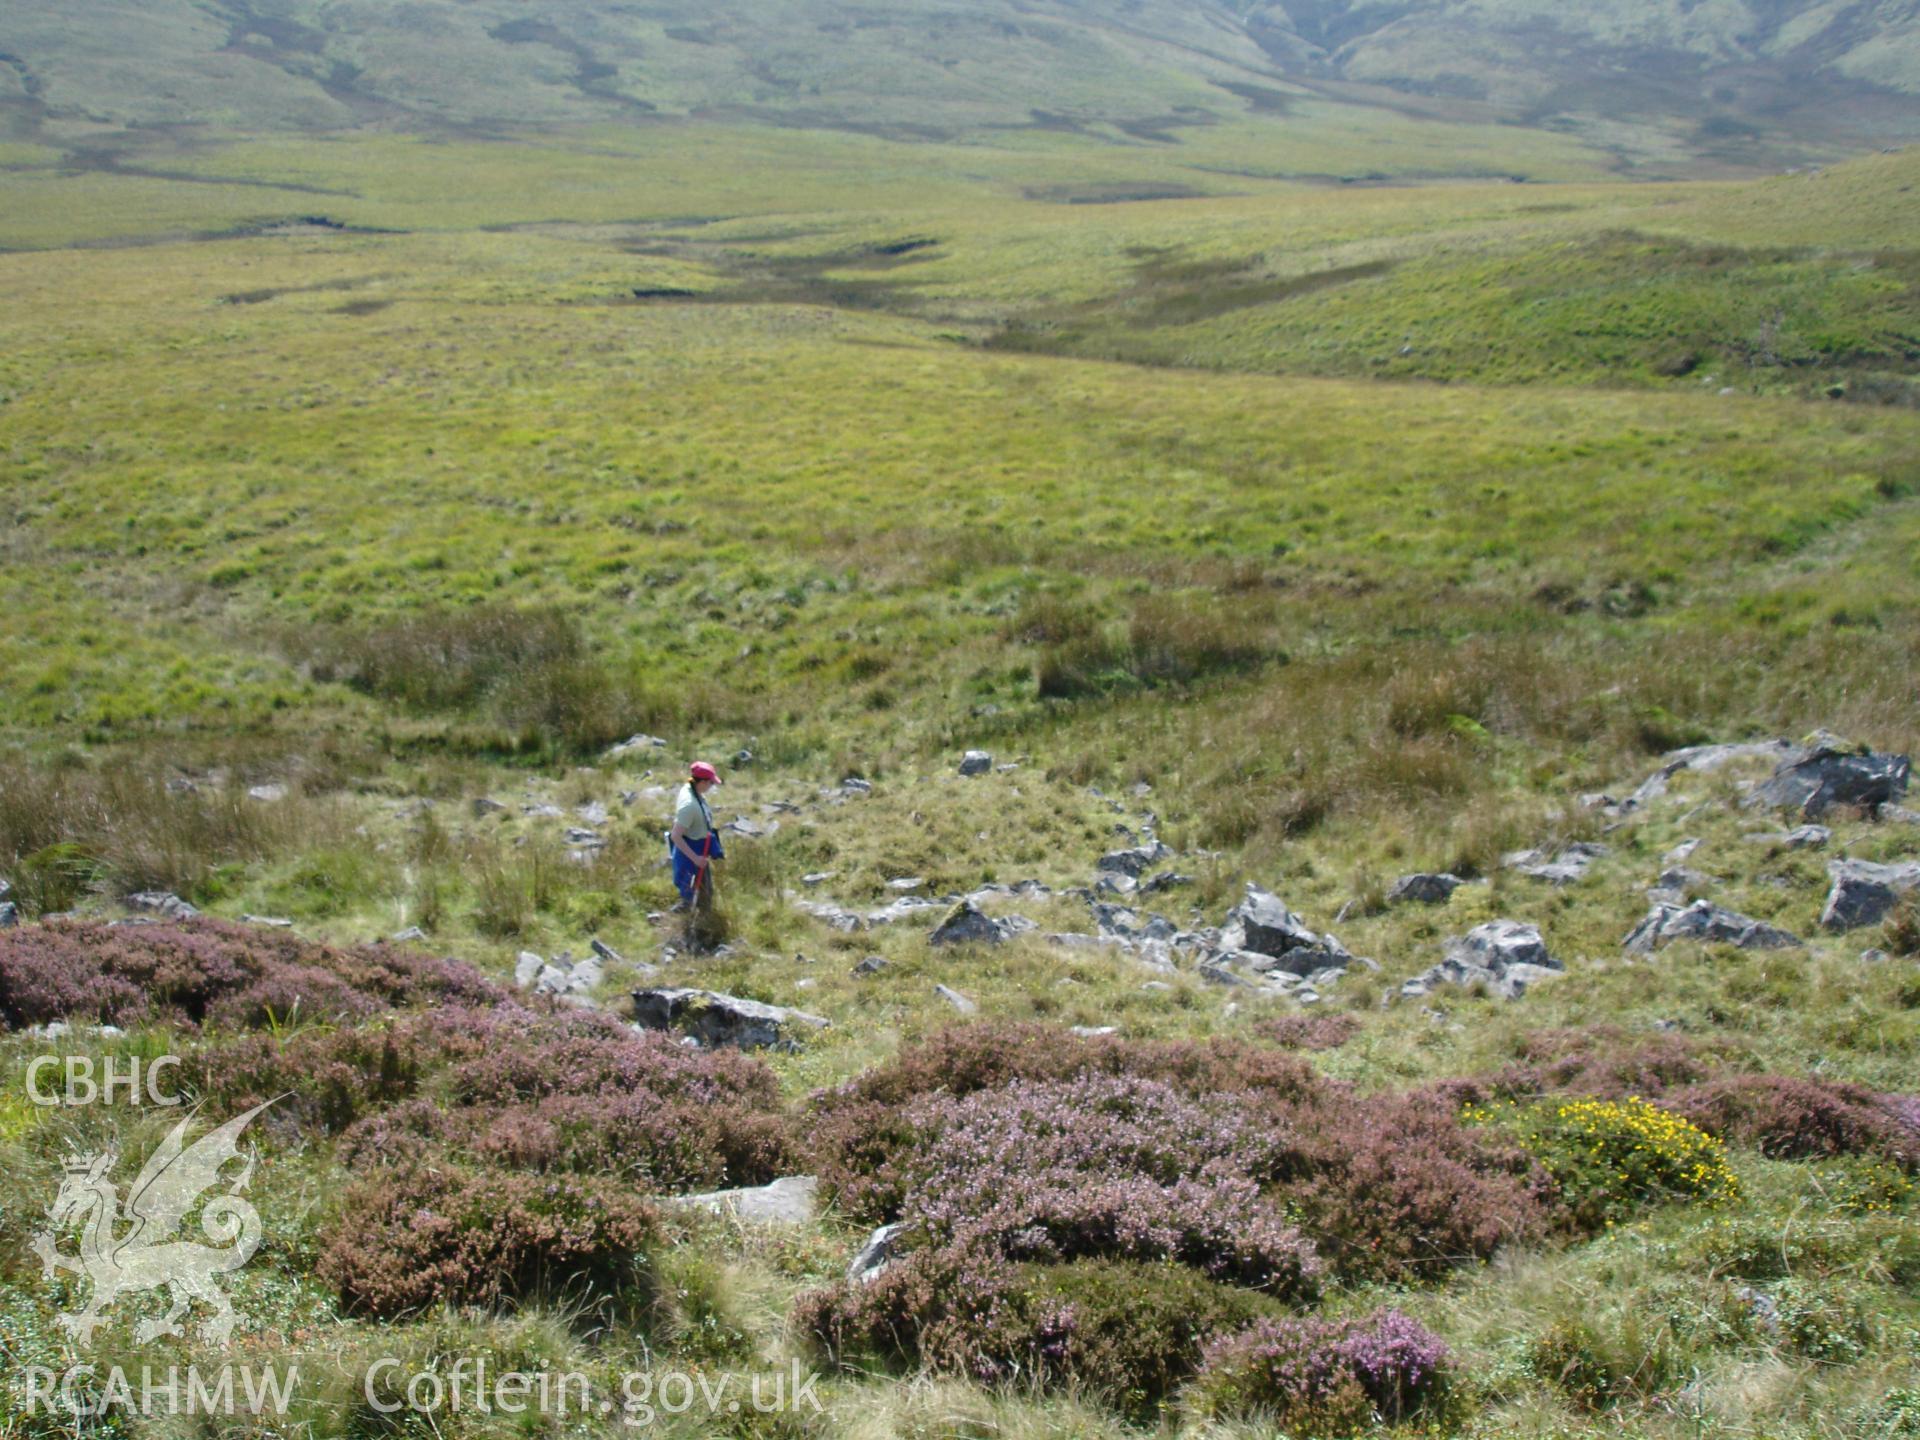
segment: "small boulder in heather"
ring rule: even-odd
[[[827,1019],[807,1013],[706,990],[686,988],[650,988],[633,992],[636,1023],[641,1029],[676,1030],[706,1046],[735,1046],[743,1049],[769,1047],[794,1048],[804,1034],[829,1027]]]
[[[667,1198],[666,1203],[682,1209],[699,1209],[741,1222],[775,1224],[805,1224],[814,1218],[818,1179],[811,1175],[782,1177],[762,1186],[729,1189]]]

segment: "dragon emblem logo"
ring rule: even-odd
[[[140,1343],[182,1334],[180,1322],[196,1300],[212,1308],[197,1330],[203,1340],[224,1346],[237,1318],[217,1278],[244,1267],[262,1242],[262,1227],[256,1208],[243,1197],[258,1157],[240,1152],[237,1142],[245,1128],[274,1101],[267,1101],[188,1145],[185,1136],[194,1115],[183,1117],[151,1155],[122,1201],[118,1186],[108,1176],[119,1158],[116,1148],[68,1157],[62,1186],[32,1244],[49,1282],[62,1269],[92,1281],[86,1308],[60,1315],[58,1323],[83,1345],[89,1345],[108,1308],[124,1295],[167,1288],[172,1305],[165,1315],[142,1319],[134,1333]],[[178,1239],[199,1197],[220,1184],[222,1167],[239,1159],[245,1167],[200,1209],[200,1227],[212,1245]],[[77,1256],[62,1255],[55,1245],[78,1224],[80,1235]]]

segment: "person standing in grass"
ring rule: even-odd
[[[674,822],[667,836],[674,882],[681,899],[671,908],[677,912],[691,908],[698,892],[710,892],[710,875],[705,874],[712,860],[725,858],[705,797],[708,791],[722,783],[714,766],[703,760],[691,764],[688,782],[682,786],[676,799]]]

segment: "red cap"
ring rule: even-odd
[[[707,780],[717,784],[722,783],[717,771],[713,765],[703,761],[695,761],[690,768],[690,777],[695,780]]]

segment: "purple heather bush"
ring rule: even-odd
[[[1251,1177],[1286,1141],[1248,1123],[1224,1097],[1190,1100],[1160,1081],[1093,1075],[1068,1082],[1019,1083],[957,1099],[931,1095],[909,1105],[905,1123],[921,1138],[895,1160],[895,1172],[907,1182],[898,1213],[934,1245],[979,1239],[1011,1259],[1050,1262],[1096,1257],[1178,1261],[1211,1276],[1291,1298],[1312,1295],[1321,1270],[1312,1248]]]
[[[1263,1022],[1254,1027],[1256,1033],[1265,1039],[1286,1049],[1314,1051],[1327,1051],[1339,1048],[1358,1034],[1362,1026],[1356,1017],[1343,1013],[1283,1016]]]
[[[340,1215],[324,1240],[317,1272],[352,1312],[388,1319],[438,1303],[488,1305],[531,1298],[617,1297],[635,1289],[641,1277],[636,1258],[658,1239],[658,1215],[621,1183],[588,1177],[546,1177],[466,1169],[443,1162],[377,1173],[354,1184],[343,1198]]]
[[[1336,1438],[1442,1411],[1449,1399],[1452,1364],[1449,1350],[1438,1337],[1398,1310],[1382,1309],[1361,1320],[1332,1321],[1313,1317],[1268,1319],[1210,1344],[1190,1396],[1194,1410],[1205,1416],[1259,1418],[1292,1436]]]
[[[341,1134],[340,1158],[352,1165],[386,1163],[444,1153],[486,1165],[526,1172],[618,1173],[651,1191],[764,1182],[784,1171],[792,1148],[775,1078],[763,1062],[732,1052],[689,1051],[655,1032],[635,1033],[608,1013],[504,1004],[485,1009],[458,1006],[394,1016],[388,1023],[344,1030],[302,1030],[283,1036],[255,1034],[201,1048],[188,1062],[188,1077],[198,1091],[230,1110],[285,1096],[266,1119],[271,1129]]]
[[[1284,1200],[1291,1219],[1341,1274],[1399,1279],[1430,1275],[1546,1232],[1551,1183],[1525,1153],[1501,1138],[1463,1128],[1454,1107],[1438,1096],[1362,1097],[1292,1057],[1258,1045],[1068,1040],[1042,1027],[982,1024],[948,1031],[839,1089],[816,1097],[818,1165],[824,1186],[852,1216],[877,1223],[910,1215],[934,1222],[931,1234],[955,1233],[943,1219],[1000,1202],[966,1186],[966,1175],[1017,1172],[1020,1203],[1032,1204],[1101,1175],[1118,1180],[1144,1172],[1156,1182],[1157,1227],[1129,1235],[1161,1234],[1182,1205],[1205,1207],[1193,1191],[1172,1188],[1177,1178],[1208,1189],[1218,1202],[1250,1185],[1268,1200],[1231,1210],[1250,1222],[1239,1233],[1249,1239]],[[1056,1210],[1034,1220],[1045,1236],[1098,1229],[1099,1218],[1062,1200],[1047,1200]],[[1245,1276],[1217,1238],[1201,1240],[1197,1231],[1168,1255],[1186,1260],[1205,1248],[1207,1274]],[[982,1166],[1002,1151],[1018,1156],[996,1170]],[[1107,1191],[1108,1213],[1119,1214],[1120,1192]],[[1255,1242],[1253,1257],[1276,1240],[1277,1231]],[[1100,1245],[1118,1245],[1118,1235],[1101,1233]],[[1143,1255],[1123,1247],[1100,1253]]]
[[[385,945],[345,951],[278,931],[201,918],[189,922],[120,927],[85,921],[64,921],[0,931],[0,1019],[9,1029],[58,1020],[127,1026],[246,1028],[298,1020],[352,1022],[386,1009],[429,1003],[483,1005],[501,1002],[506,995],[468,965]]]
[[[1696,1084],[1669,1094],[1664,1103],[1711,1134],[1779,1159],[1807,1159],[1854,1155],[1877,1155],[1908,1170],[1920,1170],[1920,1135],[1911,1121],[1916,1104],[1909,1096],[1905,1108],[1865,1088],[1847,1083],[1772,1075],[1742,1075]]]

